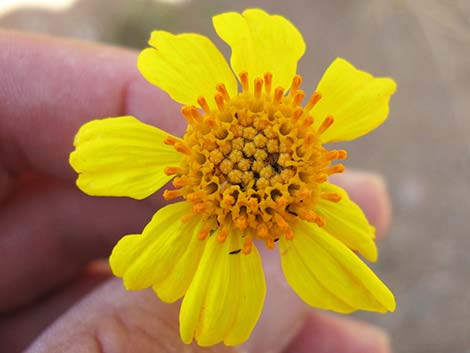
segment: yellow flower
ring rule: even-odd
[[[151,287],[163,301],[173,302],[184,296],[180,312],[180,333],[183,341],[189,344],[195,338],[199,345],[206,346],[222,342],[228,345],[237,345],[247,340],[261,313],[266,290],[261,260],[256,244],[275,249],[277,240],[285,277],[296,293],[307,303],[315,307],[345,313],[361,310],[385,312],[395,310],[395,301],[392,293],[359,258],[356,252],[371,262],[377,259],[373,228],[357,205],[350,200],[344,190],[328,182],[329,175],[344,171],[344,166],[333,161],[345,159],[347,155],[345,150],[327,150],[323,144],[358,138],[380,125],[388,116],[388,103],[397,86],[391,78],[376,78],[339,58],[330,65],[316,89],[303,106],[304,92],[300,89],[301,77],[296,74],[297,63],[305,51],[305,44],[299,31],[285,18],[256,9],[248,9],[241,14],[232,12],[214,16],[213,22],[216,32],[232,49],[231,68],[209,38],[196,34],[173,34],[162,31],[154,31],[149,42],[153,48],[144,49],[138,59],[138,68],[147,80],[164,90],[176,101],[183,104],[182,113],[189,125],[183,138],[176,137],[129,116],[92,121],[82,126],[76,136],[70,162],[79,175],[76,185],[88,195],[123,196],[142,199],[154,193],[172,179],[173,187],[164,191],[165,199],[183,199],[159,210],[141,234],[126,235],[117,243],[110,258],[110,265],[115,275],[122,278],[127,289],[135,290]]]

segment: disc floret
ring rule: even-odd
[[[294,77],[287,95],[283,87],[272,88],[272,74],[268,73],[253,80],[251,89],[247,72],[239,74],[242,90],[236,97],[230,97],[223,83],[216,85],[217,92],[214,97],[217,109],[211,109],[204,96],[197,99],[201,110],[194,106],[182,107],[182,114],[188,122],[188,128],[182,140],[167,138],[165,142],[184,154],[182,166],[166,168],[166,173],[175,176],[173,183],[176,189],[164,191],[164,198],[169,199],[182,196],[192,203],[192,213],[203,218],[205,225],[197,236],[201,240],[217,231],[217,239],[223,243],[232,230],[238,229],[245,238],[243,253],[251,252],[253,238],[263,240],[271,250],[280,236],[285,236],[287,240],[294,237],[293,229],[299,219],[323,226],[326,220],[315,212],[315,205],[319,197],[337,203],[342,197],[337,193],[321,193],[320,184],[327,181],[329,175],[345,170],[342,164],[332,165],[332,161],[345,159],[347,155],[345,150],[327,150],[322,146],[320,137],[334,122],[333,116],[326,116],[317,128],[313,127],[314,119],[309,112],[321,98],[321,93],[314,92],[305,105],[301,106],[305,93],[300,88],[302,80],[300,74]]]

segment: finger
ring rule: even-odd
[[[236,350],[221,346],[217,346],[210,348],[200,348],[195,345],[187,346],[183,344],[179,336],[178,323],[178,304],[162,304],[150,289],[136,292],[126,292],[123,288],[120,280],[111,280],[94,292],[65,314],[38,338],[26,352],[31,353],[66,353],[77,352],[98,353],[105,352],[122,353],[131,351],[142,353],[165,352],[171,351],[180,352],[235,352]]]
[[[49,37],[6,31],[0,31],[0,93],[0,164],[11,173],[17,173],[21,170],[32,169],[62,177],[74,178],[75,176],[68,164],[68,155],[72,149],[73,137],[81,124],[91,119],[123,115],[135,115],[144,121],[151,122],[170,132],[181,133],[184,127],[183,120],[179,118],[178,106],[164,93],[144,80],[138,72],[136,66],[136,53],[132,51],[71,40],[55,39]]]
[[[34,300],[73,278],[90,260],[100,257],[107,257],[113,245],[124,233],[139,233],[154,212],[154,205],[147,201],[139,202],[127,199],[92,198],[83,194],[77,189],[63,181],[47,179],[43,179],[23,185],[18,193],[5,204],[0,216],[0,228],[2,232],[0,239],[0,303],[0,311],[4,312]]]
[[[93,289],[104,282],[105,280],[110,278],[110,274],[102,273],[89,274],[85,273],[77,277],[77,280],[62,290],[35,304],[7,314],[2,315],[0,319],[0,342],[2,342],[2,349],[10,353],[23,352],[44,329],[55,321],[57,317],[67,311],[69,307],[78,301]]]
[[[284,353],[328,353],[332,352],[343,353],[391,353],[388,335],[380,328],[357,321],[346,318],[317,313],[312,313],[307,317],[301,330],[294,340],[284,351]]]
[[[385,181],[381,175],[364,171],[352,170],[347,170],[345,173],[333,175],[330,180],[334,183],[346,189],[349,195],[362,209],[366,215],[370,223],[376,227],[377,239],[384,237],[390,225],[391,217],[391,204]]]

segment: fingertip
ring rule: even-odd
[[[146,81],[144,78],[139,76],[129,83],[126,94],[125,110],[127,114],[133,115],[143,122],[156,126],[177,136],[182,136],[185,130],[185,121],[180,112],[180,105],[174,101],[164,92],[155,86]]]
[[[309,315],[304,324],[300,332],[284,352],[285,353],[325,353],[330,352],[353,353],[392,353],[389,336],[384,330],[376,326],[369,325],[365,323],[342,317],[315,312]]]

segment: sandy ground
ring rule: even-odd
[[[298,70],[303,74],[306,90],[312,89],[329,62],[337,56],[343,56],[359,67],[378,75],[389,75],[395,78],[399,88],[392,101],[390,119],[372,134],[345,146],[350,152],[349,166],[377,171],[387,177],[393,201],[394,219],[389,238],[380,244],[381,258],[374,268],[396,293],[399,306],[395,314],[387,315],[358,314],[363,318],[380,325],[391,332],[395,352],[405,353],[470,352],[470,258],[467,253],[470,249],[470,239],[466,219],[470,214],[470,144],[467,139],[470,132],[470,1],[407,0],[317,1],[300,0],[282,1],[196,1],[179,6],[157,4],[153,1],[109,0],[98,1],[82,0],[66,12],[22,11],[9,14],[0,19],[0,26],[70,36],[131,46],[138,48],[144,47],[150,29],[158,28],[179,32],[200,32],[215,38],[210,23],[210,15],[229,9],[241,10],[246,7],[259,6],[271,12],[281,13],[292,20],[304,35],[309,48]]]

